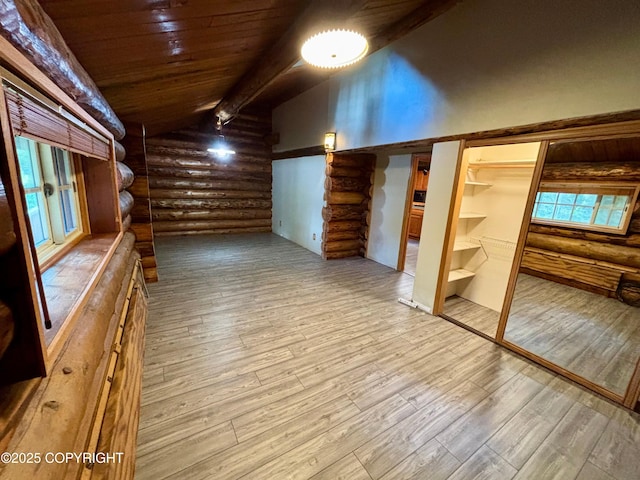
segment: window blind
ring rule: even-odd
[[[9,87],[5,83],[4,88],[5,97],[7,101],[13,134],[17,136],[24,136],[91,157],[106,160],[110,158],[110,145],[105,139],[93,134],[87,129],[81,127],[45,105]]]

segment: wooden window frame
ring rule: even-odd
[[[542,182],[540,185],[536,194],[546,192],[558,193],[595,194],[600,197],[603,195],[621,195],[628,196],[629,200],[624,209],[623,214],[623,219],[619,227],[614,227],[599,225],[593,223],[598,212],[600,204],[600,200],[596,201],[590,224],[550,219],[545,219],[533,216],[532,212],[531,223],[577,229],[597,232],[626,235],[632,216],[632,209],[636,202],[640,191],[640,185],[620,182],[605,183],[597,182],[584,182],[578,183],[556,182]],[[537,203],[534,199],[534,212]]]
[[[37,334],[32,345],[42,356],[45,372],[32,372],[31,377],[49,373],[115,251],[123,235],[118,195],[113,136],[51,82],[36,71],[23,71],[18,67],[14,70],[30,80],[31,84],[0,67],[0,116],[7,167],[7,196],[15,216],[16,233],[23,252],[25,279],[29,280],[32,304],[30,309]],[[77,175],[76,182],[78,193],[78,223],[83,233],[72,238],[48,258],[39,263],[33,243],[14,141],[15,136],[24,136],[44,145],[61,148],[67,151]],[[69,258],[87,266],[86,273],[68,290],[74,295],[62,307],[56,295],[60,290],[48,296],[47,291],[55,288],[42,279],[42,274],[46,271],[49,278],[55,278],[56,272],[63,269]],[[84,251],[89,250],[94,242],[98,242],[91,255],[82,257]],[[55,313],[59,324],[49,331]],[[17,95],[23,98],[20,105],[15,101]],[[20,112],[18,106],[32,113]],[[46,113],[34,116],[33,111]],[[30,124],[31,117],[37,120]]]

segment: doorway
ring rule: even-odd
[[[397,269],[413,277],[415,277],[420,239],[424,221],[424,214],[426,194],[428,188],[429,174],[431,159],[431,153],[418,153],[412,155],[411,170],[407,191],[407,197],[405,205],[402,238],[398,260],[398,265]]]

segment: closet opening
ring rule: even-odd
[[[457,183],[450,243],[447,249],[445,286],[442,290],[444,297],[442,315],[490,339],[495,337],[506,292],[524,212],[542,142],[530,142],[492,146],[466,147],[462,155],[460,173]]]

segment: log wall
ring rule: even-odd
[[[327,154],[326,161],[325,194],[324,198],[326,205],[323,209],[322,257],[326,259],[346,258],[352,256],[365,256],[370,218],[371,191],[373,183],[372,177],[375,163],[375,155],[369,154]]]
[[[127,152],[121,154],[125,165],[131,171],[133,176],[126,187],[131,197],[132,203],[128,215],[123,214],[123,229],[131,228],[136,236],[136,247],[140,253],[146,282],[158,282],[157,266],[153,236],[153,228],[151,214],[149,183],[146,148],[145,143],[145,130],[142,124],[125,123],[127,134],[123,140],[123,149]],[[119,149],[115,149],[117,156]]]
[[[634,207],[631,222],[626,234],[620,235],[564,227],[530,224],[521,270],[530,274],[614,298],[635,306],[640,306],[640,199]],[[640,183],[640,159],[619,161],[601,161],[593,154],[599,150],[593,147],[582,163],[570,155],[564,162],[552,151],[551,161],[545,164],[542,181],[578,182],[583,181],[624,181],[631,184]],[[601,151],[615,152],[615,147]],[[580,145],[581,150],[589,145]],[[564,145],[563,150],[569,150]]]
[[[271,129],[270,118],[241,115],[221,130],[226,141],[237,153],[226,160],[217,158],[206,150],[217,138],[212,126],[210,134],[194,131],[181,131],[158,137],[148,138],[146,143],[153,228],[155,235],[177,235],[215,233],[271,232],[272,199],[271,148],[265,140]]]
[[[130,328],[144,332],[145,317],[130,326],[125,322],[124,329],[120,328],[120,319],[126,311],[127,297],[130,293],[130,285],[138,255],[134,249],[134,236],[127,232],[82,313],[83,322],[78,322],[50,374],[40,382],[31,400],[26,403],[19,425],[4,438],[11,438],[6,446],[9,451],[22,452],[74,452],[91,451],[95,446],[90,445],[90,435],[100,412],[100,397],[109,368],[109,364],[117,336],[121,329],[126,339]],[[7,464],[0,467],[0,478],[77,478],[86,467],[81,463],[72,462],[59,464],[42,462],[30,464]],[[138,410],[140,377],[124,376],[125,383],[117,378],[121,369],[117,365],[110,394],[112,398],[130,396],[130,413]],[[21,397],[25,381],[0,389],[0,399]],[[131,352],[128,363],[135,362],[143,364],[137,350]],[[135,455],[134,451],[127,448],[125,462],[130,462]],[[128,418],[133,428],[137,425],[135,414]],[[131,438],[131,434],[117,433],[118,438]],[[129,428],[124,419],[121,428]],[[131,439],[135,445],[135,434]]]

